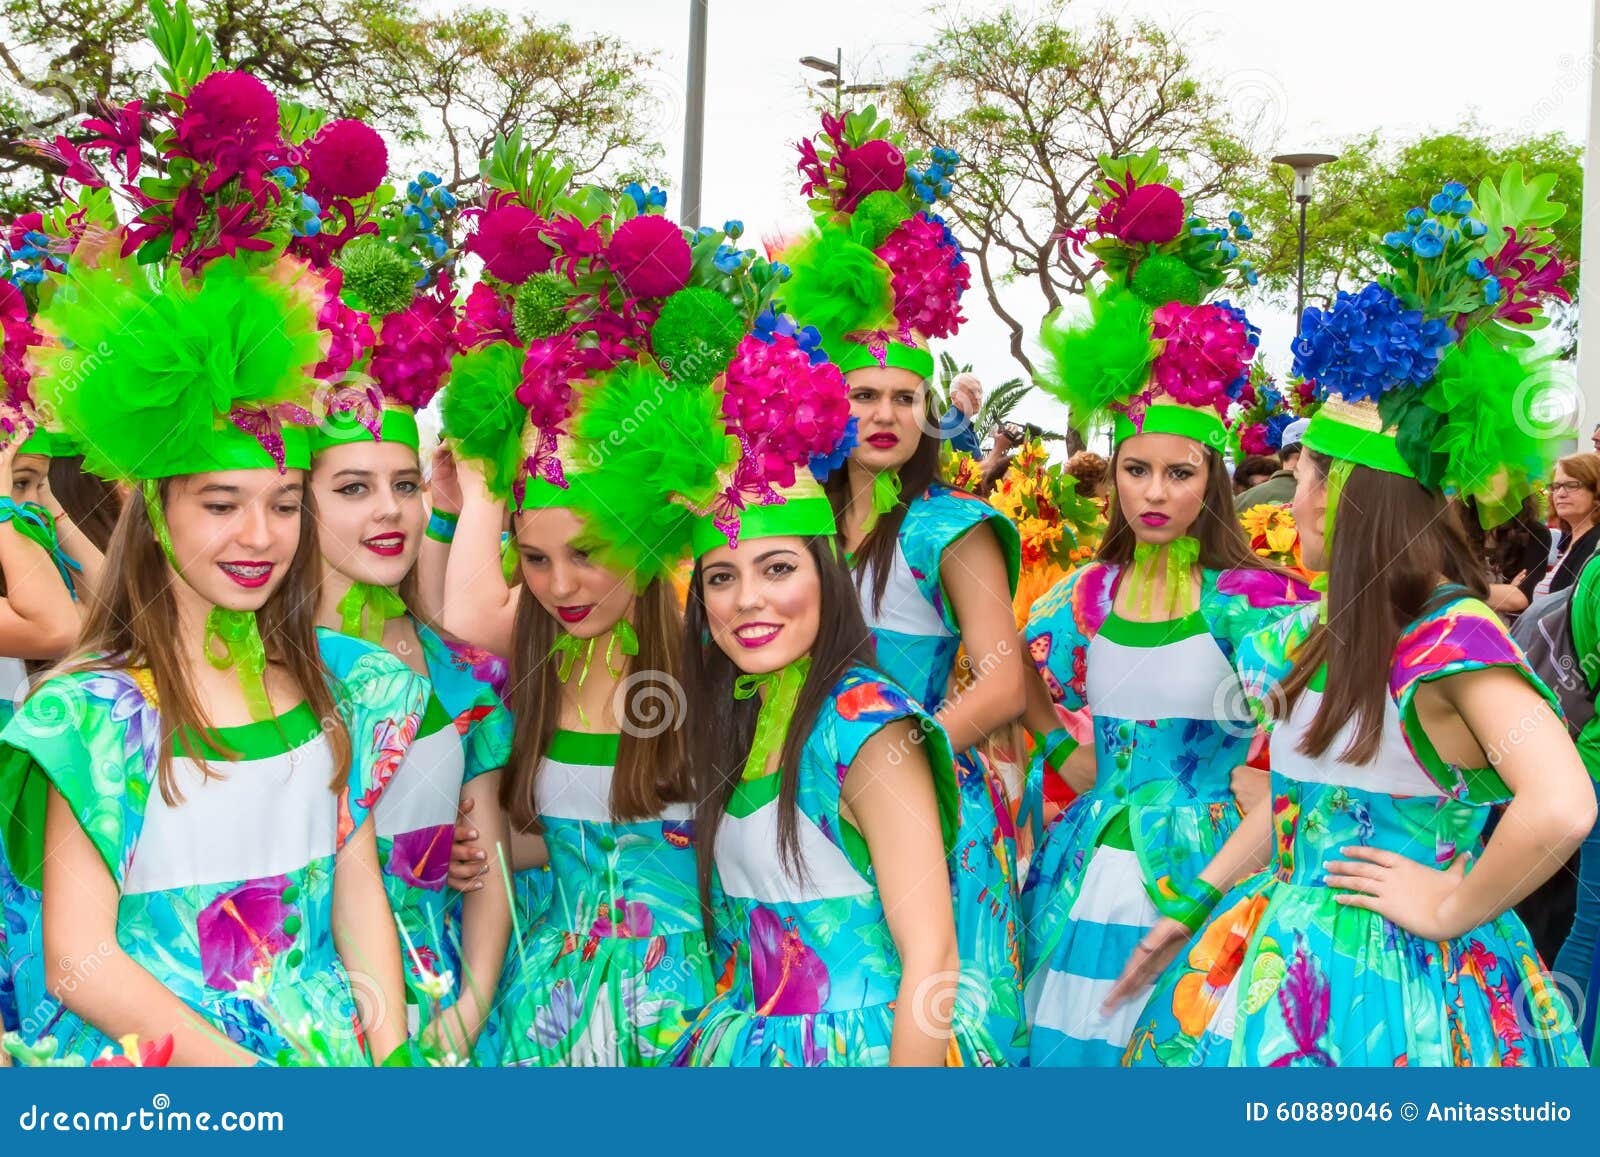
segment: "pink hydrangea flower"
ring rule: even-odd
[[[522,344],[515,333],[513,314],[506,298],[486,283],[480,281],[474,285],[467,298],[457,328],[455,341],[460,349],[468,349],[498,341],[516,345]]]
[[[606,250],[606,256],[611,269],[626,292],[636,297],[666,297],[685,287],[690,275],[692,260],[690,247],[678,225],[662,216],[651,215],[631,218],[616,229]]]
[[[454,318],[447,278],[441,278],[435,293],[418,294],[407,309],[385,317],[369,371],[386,396],[415,409],[424,408],[439,388],[455,351]]]
[[[814,456],[828,453],[840,441],[851,415],[844,378],[836,365],[830,362],[811,363],[810,356],[791,335],[776,334],[769,343],[753,335],[743,338],[725,375],[722,412],[729,424],[743,434],[751,449],[747,459],[758,465],[766,484],[779,489],[794,485],[797,470]]]
[[[951,338],[966,320],[960,309],[960,296],[970,285],[970,270],[957,248],[950,242],[945,226],[930,219],[926,213],[918,213],[899,225],[875,252],[892,269],[891,283],[895,300],[894,311],[901,328],[935,338]]]
[[[548,271],[555,253],[540,237],[547,223],[538,214],[513,201],[501,200],[478,215],[475,232],[467,240],[465,248],[483,259],[488,272],[497,279],[512,284],[520,284],[536,274]]]
[[[1248,370],[1257,345],[1241,315],[1213,303],[1191,306],[1171,301],[1154,311],[1153,338],[1165,345],[1152,366],[1152,380],[1157,389],[1178,402],[1194,406],[1211,407],[1224,414],[1231,400],[1226,393],[1228,387]]]
[[[345,304],[340,295],[343,273],[338,267],[331,267],[323,273],[323,290],[318,316],[318,328],[330,335],[330,345],[326,356],[314,371],[314,376],[323,381],[338,381],[371,349],[376,339],[368,315]]]
[[[324,126],[304,146],[302,160],[312,184],[312,194],[317,197],[324,193],[339,197],[354,199],[366,196],[378,188],[387,175],[388,157],[385,142],[375,130],[360,120],[341,119]]]

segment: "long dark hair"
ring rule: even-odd
[[[510,707],[514,723],[512,751],[507,774],[502,777],[499,799],[517,831],[539,831],[535,785],[537,771],[558,729],[563,691],[556,662],[548,658],[560,627],[532,595],[524,590],[515,617],[510,661]],[[688,801],[691,787],[686,769],[684,731],[675,718],[666,726],[622,727],[609,804],[613,815],[618,821],[641,821],[659,815],[667,803]],[[639,653],[627,661],[628,674],[653,673],[655,684],[670,687],[679,682],[681,620],[671,586],[656,579],[637,595],[633,623],[639,642]],[[597,641],[594,662],[603,662],[604,637]],[[640,692],[641,705],[649,694]]]
[[[1200,543],[1200,566],[1211,569],[1261,569],[1288,574],[1253,551],[1234,512],[1231,481],[1220,453],[1210,446],[1201,446],[1207,473],[1203,504],[1190,534]],[[1125,566],[1133,561],[1137,537],[1121,508],[1115,489],[1116,468],[1123,448],[1120,444],[1114,452],[1111,465],[1112,493],[1108,506],[1108,525],[1096,556],[1099,561]]]
[[[198,655],[180,654],[176,601],[171,592],[171,575],[143,500],[125,502],[108,546],[105,569],[109,578],[92,602],[78,657],[65,667],[66,672],[147,668],[153,676],[159,708],[159,787],[170,806],[183,802],[171,766],[174,742],[207,778],[215,778],[206,763],[198,740],[212,725],[199,705],[188,667],[204,660]],[[316,523],[309,473],[305,471],[299,540],[283,582],[256,614],[269,662],[286,670],[323,727],[331,749],[335,773],[330,790],[341,791],[347,782],[351,763],[351,741],[328,681],[316,635],[318,605]],[[173,480],[161,481],[159,491],[164,506]]]
[[[684,635],[684,687],[689,704],[688,753],[696,788],[695,840],[702,913],[708,936],[711,929],[711,889],[716,835],[752,745],[760,705],[758,699],[736,700],[732,692],[739,669],[709,637],[701,567],[697,561],[688,594]],[[819,571],[821,612],[817,637],[810,650],[811,667],[788,726],[780,757],[777,829],[779,860],[792,880],[804,879],[805,870],[798,834],[797,797],[802,749],[834,687],[853,666],[873,667],[876,663],[872,635],[865,622],[850,575],[832,537],[810,537],[804,547]]]
[[[933,422],[925,416],[921,437],[911,456],[898,470],[901,486],[900,498],[895,507],[881,516],[854,553],[851,566],[858,591],[869,571],[873,577],[872,604],[875,613],[880,611],[892,568],[900,530],[911,502],[922,495],[940,479],[940,453],[942,441]],[[850,500],[849,466],[832,473],[824,487],[841,526]]]
[[[72,521],[102,553],[107,550],[123,504],[121,496],[115,486],[84,470],[82,455],[64,457],[51,457],[49,469],[49,480],[51,491]]]
[[[1285,718],[1324,662],[1328,673],[1321,701],[1299,748],[1306,756],[1324,755],[1346,722],[1352,722],[1355,735],[1337,758],[1350,764],[1368,764],[1378,755],[1395,650],[1402,632],[1420,617],[1453,597],[1439,586],[1440,577],[1483,599],[1488,592],[1481,562],[1461,524],[1458,507],[1409,478],[1356,465],[1342,488],[1328,563],[1327,624],[1313,629],[1277,693],[1274,713]],[[1332,459],[1308,449],[1307,453],[1320,478],[1327,479]]]

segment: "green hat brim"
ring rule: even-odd
[[[804,537],[829,536],[837,533],[837,526],[831,502],[825,496],[815,495],[791,499],[778,504],[749,507],[741,513],[738,520],[738,539],[741,543],[753,539],[793,536]],[[692,535],[693,554],[696,560],[717,547],[727,545],[728,539],[709,515],[695,519]]]
[[[379,438],[375,440],[371,431],[348,412],[330,415],[309,434],[311,453],[318,454],[332,446],[376,441],[404,444],[414,451],[420,451],[420,436],[415,414],[410,408],[385,407],[382,414]]]
[[[1312,418],[1303,438],[1303,445],[1315,452],[1381,471],[1413,479],[1417,476],[1401,455],[1395,434],[1372,431],[1341,420],[1325,406]]]
[[[847,339],[835,343],[828,353],[843,374],[856,369],[885,367],[902,369],[912,372],[925,379],[934,377],[935,365],[933,356],[929,350],[893,341],[885,343],[884,358],[882,364],[868,345]]]
[[[1227,446],[1227,431],[1222,421],[1214,412],[1176,405],[1152,404],[1144,412],[1142,426],[1137,427],[1127,415],[1118,412],[1114,417],[1114,441],[1119,444],[1134,435],[1157,433],[1186,437],[1221,451]]]

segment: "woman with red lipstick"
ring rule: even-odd
[[[1468,499],[1488,526],[1515,517],[1553,458],[1560,435],[1535,420],[1525,384],[1548,379],[1548,358],[1529,337],[1564,268],[1548,229],[1564,210],[1549,200],[1550,178],[1516,171],[1482,186],[1482,224],[1463,185],[1447,184],[1382,241],[1389,274],[1302,317],[1294,368],[1327,396],[1305,432],[1292,503],[1306,564],[1329,575],[1325,601],[1245,640],[1240,671],[1273,720],[1271,805],[1253,810],[1203,874],[1216,889],[1231,889],[1199,930],[1165,919],[1139,943],[1113,998],[1160,983],[1142,1010],[1124,1063],[1141,1066],[1544,1067],[1587,1063],[1570,1008],[1513,907],[1559,870],[1596,819],[1593,785],[1548,690],[1487,605],[1484,570],[1451,505]],[[1505,809],[1488,840],[1480,838],[1495,807]],[[1427,252],[1423,236],[1447,238],[1442,251]]]
[[[405,949],[408,1013],[411,1028],[438,1054],[469,1058],[492,1010],[511,933],[511,911],[500,863],[491,864],[483,885],[462,895],[446,886],[459,808],[467,804],[490,847],[503,840],[503,820],[496,803],[511,744],[511,719],[487,676],[494,658],[471,646],[444,638],[412,612],[425,518],[415,407],[428,405],[447,367],[443,360],[418,363],[380,337],[365,366],[382,407],[367,390],[344,389],[330,394],[321,426],[312,434],[313,466],[310,481],[318,512],[318,544],[323,564],[318,607],[319,625],[380,645],[428,680],[430,696],[417,736],[373,814],[384,878]],[[389,303],[394,314],[415,310],[419,303],[406,299]],[[408,329],[387,323],[373,328],[390,335],[408,335]]]
[[[39,907],[24,913],[37,954],[18,976],[17,1004],[29,1043],[51,1035],[66,1053],[89,1059],[122,1038],[171,1039],[175,1065],[364,1064],[405,1044],[400,946],[382,887],[371,810],[422,717],[425,684],[382,650],[316,629],[309,448],[301,418],[328,346],[317,321],[325,279],[292,253],[282,214],[265,199],[205,207],[233,222],[240,254],[147,217],[76,253],[41,313],[38,390],[101,477],[135,487],[112,536],[105,583],[78,655],[32,693],[0,736],[0,804],[8,866]],[[216,173],[252,161],[237,142],[248,138],[274,160],[289,155],[272,93],[247,74],[219,72],[198,79],[141,130],[190,143],[187,195],[229,197]],[[288,178],[306,182],[319,146],[306,142]],[[143,238],[167,256],[153,265],[124,258]]]
[[[1218,896],[1199,874],[1241,819],[1230,778],[1249,753],[1257,726],[1235,673],[1236,651],[1249,633],[1312,597],[1308,589],[1253,554],[1233,514],[1230,482],[1220,450],[1227,442],[1222,417],[1249,371],[1257,336],[1242,312],[1225,301],[1186,305],[1222,285],[1237,252],[1221,230],[1191,233],[1182,201],[1153,157],[1107,161],[1097,200],[1099,241],[1111,284],[1091,296],[1089,318],[1041,338],[1055,358],[1050,384],[1084,430],[1110,417],[1115,441],[1109,522],[1095,562],[1071,574],[1034,605],[1026,630],[1030,652],[1067,708],[1091,712],[1097,768],[1094,784],[1052,822],[1031,864],[1023,893],[1031,1065],[1118,1065],[1132,1030],[1137,1005],[1111,1012],[1101,1006],[1139,939],[1164,917],[1197,925]],[[1078,743],[1063,731],[1045,743],[1057,765]]]
[[[456,358],[444,406],[446,434],[454,444],[464,504],[444,584],[453,601],[481,598],[493,607],[479,622],[513,613],[510,652],[514,748],[498,803],[509,818],[509,845],[459,848],[457,878],[477,875],[480,851],[522,873],[549,864],[549,899],[514,945],[500,1004],[497,1063],[520,1066],[651,1066],[663,1061],[716,984],[696,889],[692,787],[684,754],[680,616],[669,575],[688,550],[692,509],[710,501],[729,448],[721,434],[692,437],[711,428],[717,400],[706,384],[724,368],[770,293],[771,269],[727,245],[738,229],[690,235],[657,213],[648,194],[627,192],[599,222],[610,244],[590,247],[582,223],[558,210],[537,227],[569,275],[519,268],[489,242],[504,222],[532,209],[514,188],[493,188],[475,240],[492,272],[523,298],[543,291],[559,303],[541,318],[543,336],[486,335]],[[509,500],[522,582],[510,597],[499,577],[499,527]],[[511,310],[511,292],[477,302],[482,311]],[[592,345],[595,334],[628,333],[627,343]],[[611,311],[656,319],[643,329]],[[568,275],[587,286],[586,297],[571,296]]]
[[[699,890],[706,917],[733,952],[728,987],[705,1007],[679,1047],[674,1064],[712,1066],[856,1066],[960,1064],[951,1026],[960,960],[944,859],[955,837],[957,800],[950,750],[940,724],[874,667],[872,640],[837,545],[834,511],[811,471],[837,468],[850,417],[842,377],[832,365],[806,355],[819,337],[779,318],[766,344],[753,334],[723,381],[726,426],[744,449],[719,501],[694,526],[695,565],[686,620],[685,688],[690,702],[689,759],[698,779]],[[737,503],[741,491],[769,495],[764,503]]]
[[[786,309],[820,328],[827,353],[845,374],[857,433],[844,470],[833,473],[827,486],[882,671],[939,718],[958,754],[961,832],[949,860],[964,976],[957,1001],[975,1015],[958,1021],[982,1030],[958,1041],[968,1065],[1004,1065],[1025,1058],[1014,827],[1004,789],[975,746],[1020,716],[1029,672],[1019,643],[1012,604],[1021,560],[1015,525],[980,497],[939,484],[940,428],[930,410],[928,386],[935,365],[927,340],[953,337],[963,319],[958,301],[970,278],[958,244],[931,205],[960,159],[942,148],[923,155],[882,146],[905,143],[884,123],[872,126],[826,117],[822,135],[801,144],[807,196],[818,209],[816,234],[785,255],[795,274],[781,291]],[[963,649],[975,678],[952,695],[956,657]]]

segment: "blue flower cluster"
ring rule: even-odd
[[[916,196],[925,203],[931,204],[941,197],[948,197],[952,189],[951,175],[961,163],[961,157],[953,150],[942,147],[936,147],[931,150],[931,163],[922,169],[910,169],[907,175],[912,182]]]
[[[932,223],[938,225],[943,233],[942,244],[949,254],[948,265],[952,270],[959,268],[967,264],[959,242],[949,225],[941,215],[925,212],[924,216]],[[958,299],[965,291],[965,287],[958,284]]]
[[[23,244],[16,248],[0,244],[4,251],[8,268],[7,279],[20,286],[42,282],[47,272],[63,270],[66,266],[62,260],[49,252],[48,247],[49,241],[45,234],[37,231],[27,231],[22,238]]]
[[[647,191],[639,182],[632,182],[624,188],[623,194],[631,198],[639,212],[646,212],[650,208],[665,208],[667,201],[667,194],[655,185],[651,185]]]
[[[1211,247],[1222,255],[1224,264],[1237,261],[1240,251],[1234,241],[1247,241],[1253,238],[1253,231],[1244,222],[1243,214],[1237,209],[1229,212],[1227,220],[1231,228],[1208,226],[1202,217],[1197,215],[1189,217],[1186,224],[1190,237],[1211,241]],[[1242,279],[1247,285],[1254,286],[1258,281],[1258,274],[1249,260],[1238,261],[1237,268]]]
[[[427,288],[434,280],[430,268],[432,263],[444,258],[449,252],[449,245],[438,231],[441,214],[456,208],[457,200],[442,184],[441,178],[430,171],[423,171],[407,185],[406,198],[402,210],[402,220],[409,226],[398,239],[402,245],[411,248],[413,264],[420,272],[417,288]]]
[[[722,244],[718,248],[713,260],[713,264],[716,269],[724,274],[731,275],[738,273],[744,263],[746,252],[730,245]]]
[[[1448,244],[1462,238],[1476,239],[1485,235],[1488,227],[1470,215],[1474,207],[1472,200],[1466,195],[1466,187],[1458,182],[1449,182],[1429,200],[1428,209],[1418,206],[1407,211],[1404,228],[1386,233],[1383,238],[1384,244],[1393,248],[1411,251],[1418,259],[1429,260],[1442,256]]]
[[[1261,327],[1252,322],[1244,310],[1224,297],[1215,302],[1216,308],[1244,326],[1245,338],[1249,342],[1252,352],[1261,344]],[[1245,389],[1250,383],[1250,368],[1247,364],[1239,375],[1228,383],[1228,388],[1224,392],[1236,402],[1244,396]]]
[[[858,441],[858,419],[853,415],[848,420],[847,425],[839,443],[827,455],[813,455],[808,464],[811,472],[818,483],[824,483],[833,472],[839,469],[845,464]]]
[[[1480,282],[1486,305],[1495,305],[1500,301],[1502,290],[1498,277],[1492,274],[1483,260],[1475,258],[1469,262],[1467,269],[1468,275]]]
[[[766,344],[771,344],[777,336],[792,337],[800,349],[807,353],[810,365],[816,365],[829,361],[823,346],[820,331],[814,326],[799,327],[788,314],[778,314],[770,304],[755,319],[752,336]]]
[[[1285,411],[1271,414],[1264,420],[1267,442],[1275,450],[1281,448],[1284,432],[1290,424],[1297,420],[1293,413]]]
[[[1454,333],[1442,319],[1426,319],[1420,310],[1407,309],[1391,291],[1377,284],[1369,284],[1357,294],[1339,292],[1331,311],[1309,306],[1303,314],[1301,333],[1294,343],[1294,374],[1316,379],[1322,389],[1350,400],[1377,400],[1385,391],[1399,386],[1424,384],[1433,378],[1442,349],[1454,342]]]

